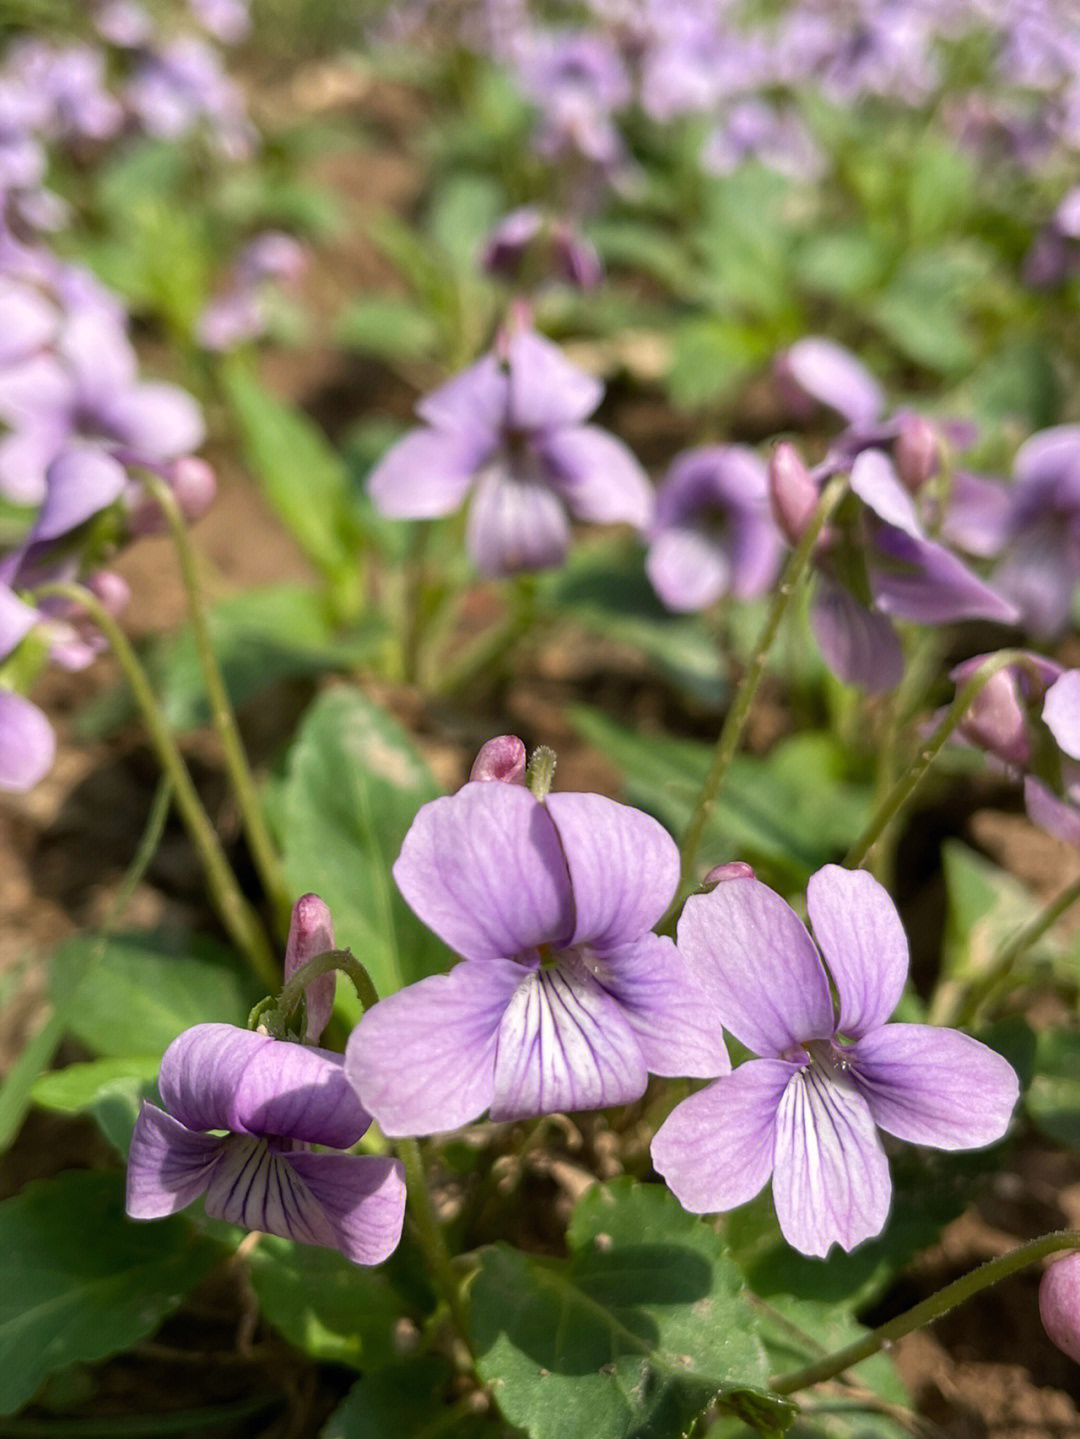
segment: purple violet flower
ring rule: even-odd
[[[657,822],[639,811],[594,794],[551,794],[543,801],[518,783],[474,783],[422,807],[406,837],[393,874],[409,905],[465,962],[383,999],[363,1016],[347,1046],[346,1072],[385,1134],[396,1136],[450,1131],[488,1112],[500,1120],[625,1104],[642,1096],[650,1073],[712,1077],[730,1068],[718,1024],[692,972],[671,941],[650,932],[674,896],[679,870],[677,846]]]
[[[887,892],[867,873],[828,865],[809,880],[806,903],[821,953],[797,915],[777,894],[755,879],[735,879],[688,900],[678,926],[678,945],[708,990],[727,1030],[757,1056],[677,1106],[652,1141],[652,1161],[687,1210],[702,1213],[725,1211],[752,1199],[770,1179],[781,1233],[801,1253],[824,1257],[835,1242],[847,1250],[882,1231],[892,1196],[887,1160],[876,1127],[909,1142],[950,1150],[986,1146],[1003,1136],[1018,1095],[1018,1079],[1004,1057],[956,1030],[886,1022],[901,997],[908,971],[908,947],[899,918]]]
[[[1035,434],[1019,450],[1015,460],[1008,542],[1003,562],[995,576],[995,584],[1018,606],[1024,627],[1041,638],[1057,637],[1069,622],[1073,597],[1080,574],[1080,425],[1062,425]]]
[[[493,352],[422,400],[416,410],[426,426],[409,434],[390,449],[371,474],[368,489],[379,511],[395,518],[433,518],[454,512],[474,488],[467,528],[467,547],[480,572],[494,576],[558,566],[565,557],[570,541],[569,516],[597,523],[626,522],[643,530],[651,519],[653,499],[648,479],[630,451],[604,429],[582,423],[601,402],[602,384],[570,364],[555,345],[532,331],[522,331],[505,344],[505,360]]]
[[[489,235],[480,258],[481,267],[488,273],[517,281],[532,263],[537,265],[542,277],[550,276],[582,290],[597,289],[603,278],[603,265],[595,249],[568,221],[547,216],[536,207],[526,206],[514,210],[502,218]]]
[[[693,450],[677,458],[658,494],[646,570],[655,590],[665,605],[676,611],[701,610],[728,594],[746,600],[764,593],[775,578],[782,555],[781,538],[770,515],[767,468],[755,452],[745,446],[711,446]]]
[[[51,767],[55,756],[56,740],[51,725],[40,709],[20,694],[0,689],[0,790],[19,793],[27,791],[39,782]]]
[[[135,1126],[129,1155],[126,1210],[133,1219],[153,1219],[177,1212],[203,1195],[208,1216],[299,1242],[337,1249],[356,1264],[377,1264],[390,1255],[400,1239],[406,1192],[400,1162],[390,1158],[313,1151],[312,1144],[342,1152],[357,1143],[371,1122],[344,1075],[342,1055],[216,1022],[192,1027],[173,1041],[163,1057],[158,1084],[165,1109],[144,1102]]]

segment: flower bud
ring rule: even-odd
[[[170,466],[169,481],[184,517],[190,522],[198,520],[207,510],[216,496],[216,478],[213,468],[203,459],[197,456],[185,456],[178,459]]]
[[[773,515],[780,530],[791,545],[797,544],[813,513],[819,498],[818,489],[799,453],[791,443],[781,442],[773,451],[768,465],[769,495]]]
[[[315,894],[306,894],[296,901],[292,913],[285,957],[284,978],[286,983],[309,960],[336,948],[330,912],[323,900]],[[336,984],[336,973],[332,971],[312,980],[305,987],[306,1010],[305,1043],[316,1044],[332,1013]]]
[[[702,885],[712,885],[733,880],[756,878],[755,871],[748,863],[740,861],[732,861],[714,867],[707,872],[702,881]]]
[[[478,753],[470,772],[469,780],[483,782],[490,781],[524,785],[526,772],[526,750],[522,741],[516,736],[502,735],[487,741]]]
[[[894,461],[897,473],[908,491],[915,494],[931,479],[938,469],[940,458],[940,445],[936,430],[924,417],[917,415],[907,415],[901,421],[894,448]]]
[[[1072,1253],[1050,1265],[1041,1278],[1039,1292],[1039,1309],[1042,1322],[1047,1334],[1054,1344],[1076,1362],[1080,1363],[1080,1253]]]

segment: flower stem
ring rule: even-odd
[[[848,867],[855,868],[863,864],[870,852],[923,779],[945,744],[963,720],[970,706],[991,678],[1002,669],[1025,662],[1025,656],[1020,651],[1004,650],[988,658],[957,692],[939,724],[906,771],[880,802],[866,829],[842,862]]]
[[[357,961],[349,949],[334,949],[315,956],[303,964],[292,976],[282,989],[277,1002],[277,1007],[286,1021],[300,1003],[307,985],[313,980],[326,973],[333,971],[342,971],[353,985],[363,1010],[367,1010],[378,1001],[377,991],[365,968]]]
[[[244,896],[195,787],[189,771],[151,687],[147,674],[127,637],[111,614],[92,592],[75,583],[52,583],[40,586],[35,592],[37,598],[54,597],[64,599],[86,611],[106,638],[130,686],[152,744],[172,788],[175,803],[199,855],[212,900],[225,929],[263,983],[276,989],[281,976],[266,934],[255,911]]]
[[[790,1394],[832,1378],[878,1352],[886,1346],[923,1327],[986,1288],[1057,1251],[1080,1249],[1080,1230],[1068,1230],[1045,1235],[1006,1254],[988,1261],[852,1344],[825,1356],[798,1370],[770,1378],[770,1388],[777,1394]]]
[[[957,1015],[953,1024],[957,1027],[967,1026],[984,1003],[997,997],[1017,963],[1068,910],[1080,900],[1080,879],[1077,879],[1034,916],[1002,947],[988,971],[972,985],[963,1003],[957,1007]]]
[[[467,1311],[462,1293],[461,1279],[454,1267],[441,1226],[436,1216],[427,1185],[420,1149],[415,1139],[403,1138],[394,1141],[394,1148],[404,1167],[408,1194],[408,1202],[417,1237],[431,1268],[437,1287],[446,1303],[457,1335],[472,1356],[472,1348]]]
[[[826,485],[806,527],[784,568],[761,635],[720,732],[711,765],[703,783],[681,843],[681,882],[677,905],[694,886],[696,861],[702,838],[727,772],[737,751],[774,642],[810,561],[818,535],[847,488],[848,475],[834,476]]]
[[[492,671],[525,635],[533,625],[537,611],[537,591],[534,575],[523,575],[518,577],[511,591],[508,614],[504,619],[466,649],[457,661],[447,665],[441,675],[428,687],[429,693],[438,696],[452,696],[462,691],[479,674]]]
[[[280,856],[266,824],[254,779],[240,735],[235,715],[211,637],[197,559],[187,523],[171,487],[152,470],[143,471],[143,485],[164,515],[178,558],[181,577],[185,589],[197,656],[210,704],[212,722],[221,743],[225,765],[237,802],[244,832],[259,877],[283,932],[287,929],[291,905],[282,872]]]

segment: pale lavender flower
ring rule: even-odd
[[[22,695],[0,688],[0,790],[23,793],[38,783],[50,769],[55,756],[56,740],[51,725],[40,709]],[[0,605],[4,591],[0,588]]]
[[[144,54],[141,65],[126,86],[125,99],[140,124],[152,137],[175,140],[206,124],[228,158],[246,158],[255,146],[255,133],[245,114],[242,92],[222,67],[220,56],[214,48],[194,36],[182,36]]]
[[[1051,1263],[1041,1278],[1038,1297],[1040,1317],[1047,1334],[1054,1344],[1074,1361],[1080,1364],[1080,1253],[1072,1253]]]
[[[789,398],[804,405],[809,400],[826,406],[840,415],[855,429],[864,429],[877,422],[885,409],[885,397],[879,384],[856,357],[849,350],[830,340],[815,336],[800,340],[781,355],[776,362],[776,376]]]
[[[807,129],[798,116],[788,111],[783,111],[759,98],[751,96],[731,105],[704,148],[701,157],[704,168],[718,174],[728,174],[752,159],[790,179],[806,183],[820,180],[825,168],[824,157]]]
[[[807,908],[821,953],[797,915],[780,897],[755,879],[735,879],[687,902],[678,927],[678,945],[705,985],[726,1029],[757,1057],[677,1106],[652,1141],[652,1161],[686,1209],[703,1213],[725,1211],[752,1199],[771,1178],[774,1205],[783,1237],[804,1254],[824,1256],[835,1243],[848,1250],[883,1230],[892,1194],[887,1159],[876,1128],[913,1143],[949,1150],[984,1146],[1002,1138],[1018,1096],[1018,1077],[1001,1055],[956,1030],[887,1022],[902,994],[908,971],[908,947],[899,918],[887,892],[867,873],[827,865],[808,882]]]
[[[1034,635],[1048,639],[1057,636],[1067,625],[1080,572],[1080,425],[1062,425],[1035,434],[1016,454],[1005,557],[995,576],[995,585],[1018,606],[1023,625]]]
[[[512,783],[467,783],[458,793],[423,806],[406,837],[393,874],[410,907],[465,961],[382,1000],[364,1015],[347,1046],[346,1071],[386,1135],[416,1135],[455,1129],[488,1111],[497,1120],[629,1103],[643,1094],[649,1073],[710,1077],[729,1068],[717,1021],[691,971],[671,941],[649,932],[673,898],[679,874],[678,849],[651,817],[596,794],[556,794],[540,802],[528,788]]]
[[[512,279],[527,275],[531,264],[535,263],[544,279],[550,276],[583,290],[596,289],[603,277],[603,268],[596,250],[566,221],[546,216],[536,207],[526,206],[512,211],[500,221],[487,239],[480,261],[482,268],[489,273]]]
[[[331,915],[328,906],[317,894],[305,894],[293,906],[285,956],[284,979],[286,983],[309,961],[336,948]],[[305,1018],[303,1039],[306,1044],[317,1044],[332,1014],[336,987],[336,971],[332,970],[310,981],[305,987]]]
[[[745,446],[710,446],[687,452],[676,460],[657,495],[656,512],[646,564],[647,575],[664,604],[675,611],[701,610],[729,593],[739,599],[753,598],[769,588],[779,568],[782,550],[780,536],[770,516],[767,468],[755,452]]]
[[[398,1159],[313,1151],[314,1144],[336,1152],[352,1148],[369,1127],[370,1119],[344,1075],[342,1055],[220,1023],[206,1023],[185,1031],[169,1046],[163,1058],[157,1085],[165,1108],[144,1102],[135,1126],[129,1153],[126,1210],[133,1219],[154,1219],[182,1210],[202,1196],[209,1216],[299,1242],[337,1249],[356,1264],[377,1264],[398,1246],[403,1220],[406,1188]]]
[[[188,0],[189,9],[197,22],[205,31],[223,44],[236,44],[246,38],[251,28],[251,19],[247,0]]]
[[[631,94],[630,80],[610,39],[594,32],[568,31],[536,33],[519,41],[518,74],[524,93],[542,109],[535,145],[540,154],[551,159],[577,155],[606,173],[616,170],[625,158],[625,147],[612,118],[614,113],[629,102]]]
[[[570,364],[554,344],[531,331],[519,332],[505,344],[505,360],[494,352],[422,400],[416,409],[426,428],[411,432],[385,455],[369,477],[369,491],[378,510],[396,518],[431,518],[455,512],[473,489],[467,528],[467,548],[483,574],[501,575],[556,566],[565,558],[570,538],[569,516],[597,523],[625,522],[644,530],[652,515],[652,491],[646,476],[629,450],[605,429],[582,423],[600,403],[602,384]]]
[[[240,253],[222,290],[209,301],[197,321],[196,332],[200,343],[212,352],[225,352],[264,333],[269,323],[267,289],[273,281],[296,281],[307,265],[307,250],[301,243],[283,232],[269,231],[256,237]]]

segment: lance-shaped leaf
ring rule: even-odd
[[[667,1189],[622,1180],[591,1190],[577,1206],[568,1233],[569,1261],[546,1261],[498,1244],[486,1252],[471,1292],[473,1338],[478,1368],[507,1419],[538,1439],[677,1439],[715,1399],[764,1432],[778,1432],[793,1422],[794,1407],[766,1391],[767,1363],[740,1275],[720,1236],[703,1222],[685,1213]]]

